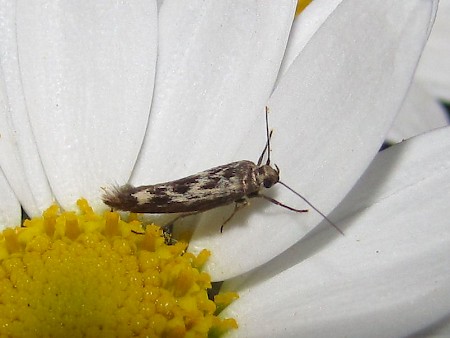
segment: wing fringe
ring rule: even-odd
[[[135,187],[129,184],[126,184],[121,186],[115,185],[111,186],[107,188],[103,188],[104,192],[102,196],[102,199],[105,204],[115,209],[122,210],[129,210],[130,205],[132,206],[136,204],[136,198],[131,195],[135,191]]]

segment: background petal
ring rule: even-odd
[[[424,90],[420,84],[413,82],[403,103],[401,108],[392,125],[386,138],[387,142],[395,143],[431,130],[436,128],[445,126],[449,124],[448,114],[444,107],[438,102],[436,98],[431,96],[428,92]]]
[[[65,1],[17,1],[17,22],[18,50],[27,107],[41,157],[51,186],[58,200],[64,208],[72,208],[79,197],[84,196],[99,206],[100,186],[113,183],[123,184],[127,181],[139,151],[146,126],[153,88],[156,53],[157,11],[155,1],[141,1],[128,4],[106,0],[84,3]]]
[[[296,16],[292,26],[286,50],[278,76],[278,80],[281,78],[294,61],[317,30],[325,21],[328,17],[343,0],[314,0],[297,16]]]
[[[326,227],[305,238],[283,254],[245,278],[237,279],[224,284],[224,289],[234,289],[240,293],[240,299],[225,310],[223,316],[232,316],[238,320],[240,327],[238,335],[258,337],[269,332],[271,336],[289,337],[294,336],[349,337],[389,337],[407,336],[433,324],[441,322],[448,318],[450,307],[450,267],[447,262],[450,252],[450,234],[448,201],[450,197],[450,162],[446,155],[450,150],[450,128],[444,128],[400,143],[380,153],[353,190],[336,211],[334,215],[347,234],[336,238]]]
[[[434,323],[422,330],[418,332],[417,332],[410,336],[411,338],[432,337],[446,337],[450,336],[450,316],[449,316],[443,320],[436,323]]]
[[[315,34],[281,80],[269,102],[271,127],[276,129],[272,139],[273,160],[281,169],[281,179],[303,194],[324,213],[329,213],[344,197],[367,167],[377,152],[404,98],[435,13],[435,3],[428,1],[343,1]],[[252,202],[252,207],[244,210],[227,225],[222,235],[219,230],[224,218],[204,216],[188,248],[196,252],[205,246],[214,252],[206,267],[215,280],[223,280],[250,270],[273,258],[296,242],[323,218],[311,209],[309,213],[299,215],[262,201]],[[308,207],[298,197],[279,186],[271,190],[272,196],[294,207]],[[247,144],[243,144],[241,153],[246,154]]]
[[[132,183],[138,185],[162,182],[179,178],[222,164],[243,158],[257,158],[264,143],[263,110],[274,84],[285,48],[295,9],[295,1],[189,1],[185,2],[164,0],[159,15],[160,22],[158,58],[155,91],[148,129],[142,150],[132,178]],[[251,151],[244,154],[237,152],[243,141],[252,143]],[[260,133],[263,137],[252,140],[255,132]]]
[[[28,112],[25,101],[20,74],[17,50],[16,12],[16,1],[7,0],[1,2],[0,11],[0,19],[2,28],[0,32],[0,59],[1,87],[4,103],[0,118],[1,134],[4,142],[0,143],[1,152],[0,163],[7,178],[22,206],[29,216],[37,216],[53,202],[53,196],[46,176],[44,171],[28,117]]]
[[[418,67],[417,72],[417,80],[433,95],[445,101],[450,102],[450,34],[450,1],[446,0],[440,0],[435,24]]]

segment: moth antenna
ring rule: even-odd
[[[262,162],[264,156],[266,152],[267,150],[268,152],[268,158],[266,164],[266,165],[270,165],[270,139],[272,136],[273,131],[271,130],[269,133],[268,119],[268,115],[269,109],[266,105],[265,109],[266,125],[266,134],[267,140],[263,151],[261,155],[258,160],[257,165],[260,166]]]
[[[265,111],[266,123],[266,128],[267,146],[267,160],[266,165],[270,165],[270,155],[271,151],[270,146],[270,140],[272,135],[272,131],[269,132],[268,117],[269,109],[266,105]]]
[[[280,174],[280,170],[278,166],[275,164],[274,164],[276,172],[279,174]]]
[[[306,203],[320,215],[332,226],[342,235],[345,236],[345,235],[341,229],[334,223],[324,214],[318,209],[309,201],[303,196],[284,183],[280,181],[277,182],[279,183],[296,195],[306,202]]]

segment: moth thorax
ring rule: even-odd
[[[266,164],[261,166],[256,169],[256,176],[258,183],[261,187],[262,184],[265,188],[269,188],[271,187],[279,181],[279,174],[277,170]]]

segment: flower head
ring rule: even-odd
[[[217,305],[223,308],[234,298],[234,294],[222,294],[216,303],[208,299],[207,289],[211,288],[210,277],[199,270],[210,255],[206,250],[196,257],[185,252],[186,243],[180,242],[167,246],[161,228],[154,225],[148,225],[144,228],[132,215],[129,222],[122,221],[116,212],[107,212],[102,216],[94,213],[85,200],[78,200],[81,215],[70,212],[61,213],[55,204],[44,212],[43,217],[25,221],[24,227],[4,230],[0,238],[0,310],[0,335],[17,337],[50,336],[129,337],[138,335],[177,337],[188,335],[197,336],[218,335],[238,326],[233,319],[222,320],[216,317]]]

